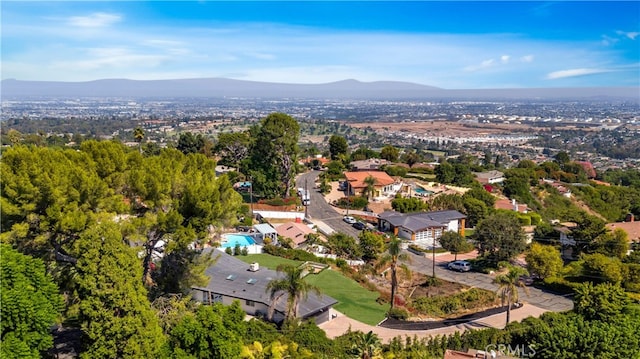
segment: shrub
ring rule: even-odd
[[[229,255],[233,255],[233,249],[230,247],[226,247],[225,249],[225,253]]]
[[[401,320],[406,320],[409,316],[409,314],[405,309],[401,308],[395,307],[391,309],[390,309],[387,314],[389,318],[391,318]]]
[[[471,288],[469,290],[451,295],[445,296],[423,297],[415,299],[411,304],[412,308],[423,314],[428,314],[438,316],[444,316],[454,314],[468,310],[491,305],[496,302],[496,293],[478,288]]]
[[[348,197],[343,197],[338,200],[336,204],[337,207],[345,209],[347,208],[354,209],[363,209],[368,203],[367,197],[355,196],[350,196]]]

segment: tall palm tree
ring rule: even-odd
[[[380,339],[377,334],[370,331],[368,333],[358,332],[352,347],[352,348],[359,359],[373,359],[382,358],[381,351],[381,343]]]
[[[375,194],[375,185],[376,181],[375,177],[371,176],[367,176],[363,181],[365,185],[364,193],[368,199],[373,195]]]
[[[297,317],[299,303],[302,298],[307,298],[309,292],[314,291],[317,295],[321,295],[319,288],[309,283],[304,280],[304,275],[307,269],[306,267],[282,264],[277,267],[277,272],[285,274],[279,278],[274,279],[269,282],[266,287],[266,291],[270,293],[271,304],[269,310],[269,317],[272,317],[275,306],[284,295],[288,295],[287,300],[287,312],[284,319],[292,319]]]
[[[521,276],[528,275],[527,270],[523,268],[514,266],[509,266],[508,273],[499,275],[494,279],[494,283],[499,285],[497,292],[499,292],[501,297],[502,305],[504,305],[506,299],[507,305],[506,325],[510,322],[511,303],[518,303],[518,287],[522,287],[528,295],[528,290],[524,283],[520,279]]]
[[[386,254],[381,257],[375,267],[378,269],[389,265],[391,273],[391,306],[390,310],[394,308],[396,292],[398,285],[398,280],[397,271],[399,267],[405,274],[405,275],[410,277],[410,269],[404,264],[398,262],[403,261],[409,262],[410,258],[405,253],[401,253],[401,241],[398,237],[393,237],[388,244],[388,249]]]
[[[144,132],[141,127],[136,127],[133,132],[133,136],[135,141],[138,142],[139,149],[140,153],[142,153],[141,146],[141,142],[143,141],[145,134],[144,136]]]

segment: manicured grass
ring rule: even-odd
[[[333,307],[351,318],[370,325],[376,325],[385,318],[386,311],[389,309],[386,305],[377,304],[376,300],[379,296],[379,292],[372,292],[364,288],[359,284],[351,279],[334,270],[326,269],[318,274],[306,276],[308,282],[320,288],[323,293],[332,297],[340,302]]]
[[[307,275],[308,282],[320,288],[321,292],[337,300],[339,303],[334,306],[335,309],[351,318],[370,325],[375,325],[384,319],[389,306],[377,304],[376,300],[379,296],[379,293],[369,291],[353,280],[344,276],[340,272],[330,269],[326,269],[318,274]],[[304,262],[291,260],[266,254],[253,254],[245,256],[237,256],[235,257],[247,263],[258,262],[261,266],[274,269],[280,264],[285,264],[298,265]]]
[[[469,237],[473,235],[475,231],[475,229],[469,228],[465,228],[465,237]]]
[[[250,263],[257,262],[261,267],[265,267],[276,271],[277,266],[281,264],[285,264],[297,266],[303,263],[302,261],[297,261],[271,255],[267,254],[249,254],[251,255],[243,256],[241,255],[234,257],[245,262]]]

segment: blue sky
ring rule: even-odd
[[[477,88],[640,86],[640,1],[610,2],[542,2],[424,1],[402,2],[333,1],[313,2],[122,1],[100,2],[74,1],[58,2],[2,0],[2,77],[26,80],[83,81],[106,78],[159,79],[222,77],[246,80],[288,83],[323,83],[349,79],[364,81],[405,81],[452,89]]]

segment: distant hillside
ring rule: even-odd
[[[347,80],[322,84],[289,84],[258,82],[218,78],[200,78],[196,79],[150,80],[107,79],[83,82],[25,81],[10,79],[1,81],[2,97],[14,99],[39,97],[54,98],[106,97],[159,98],[202,97],[282,98],[354,99],[502,99],[582,99],[625,98],[633,100],[640,100],[640,87],[620,88],[569,88],[449,90],[412,83],[391,81],[363,82],[355,80]]]

